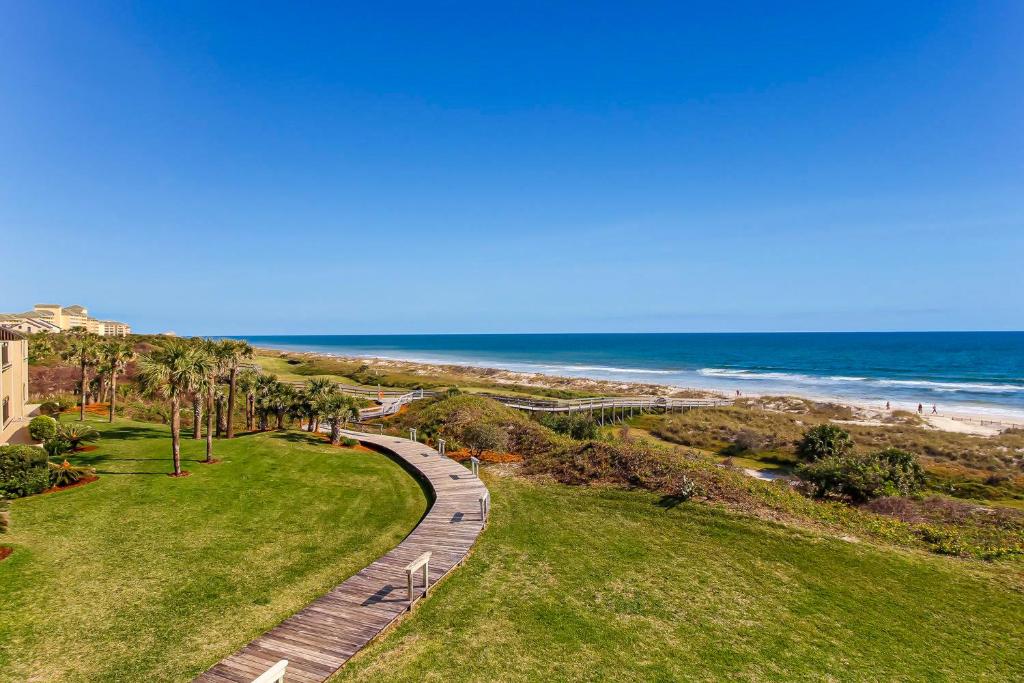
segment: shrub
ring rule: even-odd
[[[848,498],[856,502],[864,502],[882,496],[904,496],[920,490],[924,482],[923,471],[915,456],[904,451],[890,448],[874,454],[856,454],[827,456],[797,469],[797,476],[812,485],[815,497],[839,497]]]
[[[58,437],[68,442],[73,450],[81,446],[81,444],[95,442],[100,438],[99,432],[94,428],[85,424],[72,422],[70,423],[61,423],[58,428],[57,433]]]
[[[48,462],[49,476],[49,482],[51,486],[58,487],[62,487],[71,485],[80,481],[86,477],[91,476],[96,472],[92,468],[72,466],[66,459],[62,464]]]
[[[6,497],[0,495],[0,535],[7,533],[9,527],[10,521],[9,502]]]
[[[36,494],[49,487],[49,478],[46,453],[41,449],[33,446],[19,445],[0,446],[0,496],[18,497]]]
[[[748,452],[756,452],[768,449],[772,444],[772,438],[750,429],[743,429],[734,435],[731,446],[726,450],[731,453],[738,454]]]
[[[558,433],[579,440],[596,439],[600,430],[597,423],[590,415],[581,413],[570,413],[568,414],[547,414],[537,419],[541,424]]]
[[[47,455],[54,458],[59,457],[73,450],[71,443],[67,440],[58,434],[44,442],[43,447]]]
[[[828,424],[820,424],[807,430],[797,447],[797,454],[806,461],[815,461],[825,458],[843,456],[850,452],[853,446],[853,442],[849,432],[834,425]]]
[[[41,415],[32,419],[29,423],[29,433],[32,439],[37,442],[43,442],[56,436],[58,423],[54,418],[47,415]]]
[[[341,439],[341,445],[351,448],[359,445],[359,441],[356,439],[345,437]]]
[[[40,404],[40,412],[44,415],[56,415],[72,408],[77,404],[77,399],[69,395],[54,395],[49,397]]]
[[[493,451],[502,451],[506,449],[508,444],[508,434],[499,426],[493,423],[480,422],[467,425],[462,429],[461,440],[477,458],[486,450]]]

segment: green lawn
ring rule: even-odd
[[[394,546],[413,528],[426,509],[425,495],[412,477],[383,455],[333,448],[298,432],[249,435],[215,444],[219,465],[201,465],[204,442],[183,441],[184,466],[193,475],[183,479],[169,478],[169,430],[157,425],[121,422],[112,428],[95,422],[105,435],[97,450],[73,460],[95,466],[101,475],[97,482],[57,493],[13,501],[11,534],[4,539],[16,552],[0,564],[0,681],[185,681],[291,614]]]
[[[491,523],[466,565],[450,577],[405,622],[354,659],[334,680],[443,681],[602,680],[1020,680],[1024,667],[1024,599],[1020,587],[1020,563],[983,564],[844,541],[723,512],[693,502],[666,509],[652,494],[535,484],[516,478],[489,476],[494,505]]]

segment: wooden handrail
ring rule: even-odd
[[[428,551],[422,554],[406,566],[405,570],[407,578],[408,597],[409,607],[411,608],[415,600],[414,591],[414,575],[416,571],[422,568],[422,572],[424,588],[424,596],[427,595],[429,588],[429,561],[432,553]]]
[[[252,683],[284,683],[286,671],[288,664],[288,660],[282,659],[275,664],[262,674],[252,681]]]

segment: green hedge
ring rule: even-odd
[[[19,497],[36,494],[49,488],[49,472],[46,452],[34,446],[18,445],[0,446],[0,496]]]

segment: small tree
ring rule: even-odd
[[[356,402],[351,398],[343,395],[332,389],[330,393],[320,396],[315,403],[315,409],[328,423],[331,429],[330,436],[331,445],[339,445],[341,441],[341,429],[343,424],[353,418],[358,417],[359,411]]]
[[[485,450],[500,451],[507,447],[508,437],[506,431],[496,424],[483,422],[475,422],[467,425],[463,428],[460,440],[468,447],[473,455],[479,458]]]
[[[110,387],[109,422],[113,422],[115,417],[117,394],[117,379],[119,375],[123,374],[129,362],[135,358],[134,344],[126,339],[120,338],[107,341],[99,348],[100,368],[102,374],[108,378]]]
[[[80,388],[81,404],[79,421],[85,421],[85,409],[89,384],[88,370],[99,361],[98,350],[98,336],[76,329],[68,334],[68,340],[64,350],[60,356],[65,360],[72,361],[78,364],[80,368]]]
[[[827,457],[842,456],[850,452],[853,446],[852,438],[848,432],[834,425],[828,424],[821,424],[807,430],[797,448],[797,454],[803,459],[809,461],[816,461]]]
[[[172,339],[163,343],[141,358],[139,380],[147,393],[166,397],[170,400],[171,424],[171,447],[174,476],[182,476],[180,453],[181,425],[180,414],[182,399],[192,394],[209,372],[209,357],[195,345],[179,339]]]
[[[332,397],[335,390],[334,384],[329,378],[314,378],[307,381],[304,393],[308,401],[309,432],[317,432],[319,428],[319,418],[323,413],[320,409],[320,400],[323,398]]]

